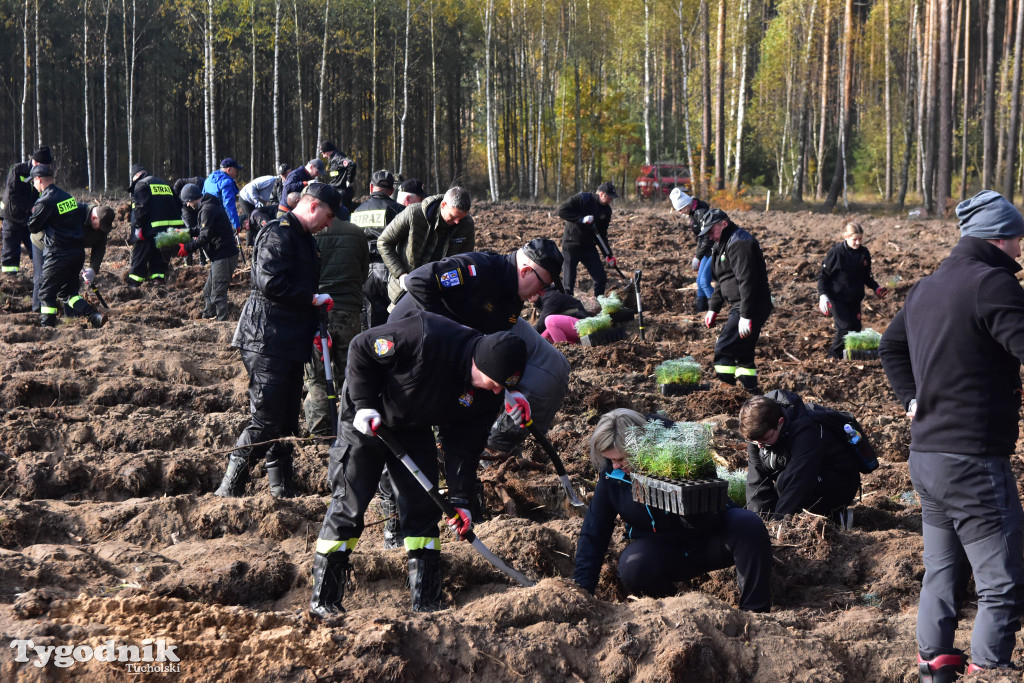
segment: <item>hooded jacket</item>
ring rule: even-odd
[[[729,222],[712,252],[712,270],[717,286],[709,302],[710,311],[719,312],[726,301],[734,306],[739,305],[741,317],[751,320],[767,317],[773,310],[765,260],[760,245],[750,233]]]

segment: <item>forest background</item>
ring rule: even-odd
[[[814,200],[829,209],[854,197],[899,208],[911,202],[931,213],[987,186],[1012,197],[1022,182],[1020,106],[1024,36],[1024,0],[397,0],[0,0],[0,96],[0,159],[12,164],[43,143],[54,148],[59,184],[99,191],[125,187],[130,164],[144,162],[154,173],[170,178],[210,173],[220,158],[232,155],[246,166],[243,178],[272,173],[278,163],[299,164],[313,155],[319,141],[331,140],[360,163],[360,189],[376,167],[423,179],[431,191],[459,182],[492,199],[559,200],[609,178],[631,194],[642,163],[675,160],[692,168],[697,195],[716,199],[764,187],[795,204]]]

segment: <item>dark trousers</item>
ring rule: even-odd
[[[845,346],[845,337],[850,332],[858,332],[862,330],[861,319],[861,301],[854,302],[831,300],[831,310],[836,330],[832,345],[828,355],[833,358],[842,359]]]
[[[209,270],[208,277],[203,289],[204,301],[203,318],[209,318],[215,317],[222,321],[229,319],[228,287],[238,260],[238,254],[212,261]]]
[[[70,249],[50,248],[46,250],[42,272],[42,280],[39,291],[40,305],[40,312],[45,315],[56,315],[58,300],[64,307],[66,315],[76,314],[86,316],[96,313],[95,309],[83,298],[79,296],[79,279],[84,260],[84,248]]]
[[[250,445],[282,437],[298,435],[303,379],[303,363],[269,356],[242,349],[241,354],[243,363],[250,376],[248,391],[250,402],[251,421],[238,438],[232,457],[248,458],[250,461],[264,457],[270,462],[290,461],[293,450],[292,442],[280,442],[257,446]]]
[[[575,244],[562,243],[562,250],[564,258],[562,273],[563,286],[567,294],[573,294],[575,285],[577,270],[577,264],[583,264],[593,280],[594,295],[599,296],[605,293],[607,278],[602,258],[596,246],[583,246]]]
[[[731,508],[725,511],[721,533],[696,536],[689,542],[680,543],[677,538],[654,535],[639,539],[629,544],[620,556],[618,568],[620,578],[628,593],[656,597],[664,597],[675,594],[674,582],[685,581],[710,571],[736,565],[740,594],[739,605],[741,609],[759,612],[769,612],[771,604],[771,591],[772,551],[768,533],[761,519],[756,513],[740,508]]]
[[[978,607],[971,639],[971,656],[973,663],[985,668],[1009,667],[1024,604],[1024,513],[1008,458],[911,451],[909,461],[911,480],[921,499],[924,543],[924,568],[918,614],[917,635],[919,652],[923,658],[930,659],[940,654],[955,654],[954,637],[957,624],[956,589],[964,571],[961,557],[966,554],[973,572],[978,596]]]
[[[371,262],[368,277],[362,288],[363,298],[362,324],[364,329],[381,325],[387,322],[390,300],[387,289],[390,278],[390,274],[383,262]]]
[[[39,293],[43,278],[43,267],[45,250],[40,248],[33,244],[31,248],[33,267],[33,281],[32,312],[40,312],[40,298]]]
[[[129,273],[130,282],[140,283],[148,279],[155,279],[164,280],[168,264],[152,239],[137,240],[132,247],[131,266]]]
[[[25,249],[27,254],[31,254],[32,248],[29,231],[27,225],[4,219],[2,223],[2,251],[0,251],[0,265],[5,273],[18,272],[20,268],[21,248]]]
[[[758,387],[755,359],[755,352],[758,339],[768,316],[758,316],[753,319],[751,332],[745,339],[739,336],[740,309],[738,305],[733,305],[719,335],[714,351],[714,369],[719,379],[734,385],[738,378],[743,387],[753,391]]]

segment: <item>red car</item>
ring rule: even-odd
[[[635,184],[638,197],[646,199],[654,198],[659,199],[667,198],[673,188],[681,187],[689,193],[691,189],[691,178],[687,166],[670,162],[658,162],[642,167],[640,176],[636,179]]]

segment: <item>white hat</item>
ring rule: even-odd
[[[674,209],[677,211],[681,211],[686,208],[689,207],[692,202],[692,198],[680,189],[682,188],[676,187],[671,192],[669,196]]]

